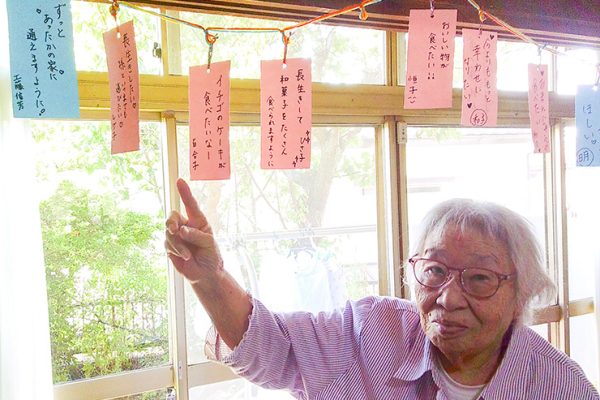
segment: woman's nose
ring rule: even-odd
[[[460,281],[460,273],[457,271],[452,271],[448,281],[441,287],[440,286],[436,303],[440,305],[449,311],[462,308],[468,306]]]

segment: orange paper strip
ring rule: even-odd
[[[404,109],[452,108],[452,75],[453,71],[457,10],[437,10],[432,14],[430,10],[411,10],[409,20],[408,51],[408,57],[404,104]]]
[[[230,152],[229,133],[230,99],[230,61],[212,63],[208,72],[207,65],[191,67],[189,75],[190,149],[190,176],[192,180],[214,180],[230,178]]]
[[[103,34],[108,66],[109,82],[111,97],[111,130],[112,134],[111,147],[112,154],[139,150],[139,82],[137,52],[133,24],[132,20],[118,27]]]
[[[311,61],[307,59],[287,59],[285,67],[281,60],[261,61],[261,169],[297,169],[310,167],[312,116],[312,88]]]
[[[546,153],[550,152],[550,125],[549,110],[548,87],[548,66],[544,65],[528,64],[529,90],[528,97],[530,122],[535,153]]]
[[[479,30],[462,29],[464,46],[463,53],[463,82],[462,105],[461,122],[462,126],[481,127],[493,127],[497,125],[498,97],[496,84],[497,80],[497,59],[496,55],[497,41],[497,33]]]

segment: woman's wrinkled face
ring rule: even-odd
[[[495,294],[488,298],[476,298],[464,292],[460,284],[460,272],[451,269],[452,279],[440,288],[429,288],[416,283],[415,293],[421,321],[421,326],[429,340],[448,358],[458,355],[462,357],[471,357],[484,352],[493,352],[499,349],[504,335],[517,314],[515,280],[503,281]],[[467,229],[462,233],[454,227],[446,231],[438,240],[427,239],[423,250],[418,256],[440,261],[452,268],[484,268],[507,275],[515,272],[505,244],[497,240],[484,236],[477,230]]]

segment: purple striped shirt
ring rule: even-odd
[[[286,389],[299,399],[449,399],[439,386],[441,372],[435,366],[432,345],[421,330],[418,313],[414,304],[404,300],[388,297],[368,297],[357,301],[349,301],[343,309],[315,315],[302,312],[284,314],[272,313],[259,301],[255,299],[249,327],[239,345],[231,352],[220,340],[209,340],[208,352],[210,357],[231,366],[237,374],[265,388]],[[508,399],[553,399],[576,400],[599,399],[598,393],[577,364],[526,326],[514,329],[503,359],[498,369],[479,397],[485,400]]]

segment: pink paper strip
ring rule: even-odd
[[[230,105],[230,60],[211,64],[209,72],[206,65],[190,67],[189,80],[190,146],[190,174],[191,180],[217,180],[230,178],[230,154],[229,131]]]
[[[287,59],[285,68],[281,60],[261,61],[261,169],[301,169],[310,168],[312,116],[312,90],[311,61],[307,59]]]
[[[464,46],[463,54],[463,88],[461,122],[462,126],[481,127],[493,127],[497,125],[498,103],[498,97],[496,84],[497,80],[497,59],[496,55],[497,41],[497,34],[493,32],[469,29],[462,29]]]
[[[547,65],[528,64],[529,90],[528,97],[530,122],[535,153],[546,153],[550,152],[550,125],[549,110],[548,87],[548,69]]]
[[[404,103],[404,109],[452,108],[452,80],[454,56],[457,10],[435,10],[432,17],[431,10],[411,10],[409,20],[408,51],[407,55],[408,59]]]
[[[119,27],[104,33],[103,36],[107,58],[110,91],[111,95],[111,111],[112,117],[111,130],[112,134],[111,147],[111,153],[114,154],[139,150],[139,86],[138,63],[133,21],[129,21]]]

